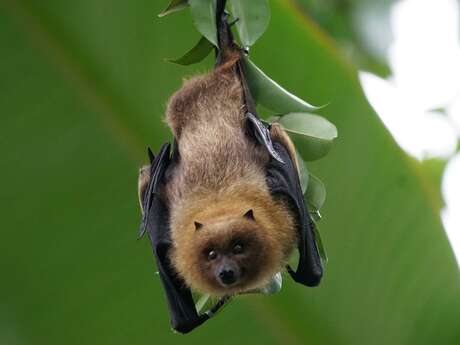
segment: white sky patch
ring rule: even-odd
[[[456,0],[405,0],[395,4],[391,12],[391,21],[394,40],[389,52],[389,62],[393,72],[393,78],[398,86],[411,101],[416,101],[426,109],[442,107],[453,101],[460,93],[460,60],[458,4]]]
[[[400,146],[407,152],[420,160],[426,158],[440,157],[447,158],[453,154],[457,146],[457,132],[446,115],[438,112],[430,111],[426,110],[416,102],[409,102],[404,92],[398,88],[394,83],[369,73],[361,72],[360,79],[366,94],[369,101]]]
[[[460,47],[459,6],[457,0],[403,0],[396,3],[391,10],[391,29],[394,39],[389,49],[388,59],[393,75],[386,80],[369,73],[360,73],[361,82],[369,101],[397,142],[406,152],[420,160],[428,158],[439,157],[447,159],[455,154],[460,133]],[[441,216],[458,261],[460,263],[460,153],[449,162],[444,175],[442,189],[446,204]],[[447,114],[436,110],[444,108]]]

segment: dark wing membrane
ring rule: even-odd
[[[309,286],[317,286],[321,279],[323,273],[323,269],[313,229],[313,223],[305,204],[300,185],[297,169],[292,161],[286,148],[280,142],[274,142],[273,146],[285,163],[283,164],[272,158],[268,165],[266,179],[272,195],[276,197],[282,197],[287,198],[293,212],[296,214],[298,237],[299,263],[296,271],[289,269],[288,270],[292,278],[298,283]]]
[[[150,179],[145,193],[143,197],[143,213],[138,237],[140,238],[144,235],[148,225],[148,214],[151,208],[153,200],[154,194],[158,191],[160,182],[169,163],[170,144],[166,142],[162,147],[156,159],[152,151],[148,147],[148,155],[150,162]]]
[[[141,223],[141,234],[147,231],[150,239],[159,274],[166,296],[171,319],[171,325],[173,329],[181,333],[187,333],[204,322],[210,317],[206,314],[200,315],[197,314],[193,298],[190,290],[186,288],[184,282],[180,279],[172,268],[168,255],[172,245],[170,233],[169,216],[169,210],[167,206],[161,199],[158,194],[160,188],[164,183],[164,175],[171,162],[170,153],[170,144],[164,144],[159,153],[154,159],[151,165],[150,178],[148,189],[143,201],[144,209],[144,214]]]
[[[304,202],[297,169],[290,157],[287,149],[279,142],[272,142],[269,131],[256,115],[246,112],[247,133],[251,136],[266,148],[271,158],[266,170],[266,178],[268,186],[272,195],[287,199],[290,206],[296,217],[298,237],[299,262],[296,271],[294,271],[288,267],[288,271],[293,279],[298,283],[309,286],[317,286],[319,283],[323,274],[323,269],[313,229],[314,224]]]

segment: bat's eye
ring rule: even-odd
[[[209,250],[207,256],[208,260],[213,260],[217,258],[217,252],[214,250]]]
[[[238,243],[234,245],[232,251],[234,255],[235,253],[235,255],[243,253],[243,246],[239,243]]]

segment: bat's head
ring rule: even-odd
[[[285,263],[285,248],[284,243],[279,243],[272,227],[262,215],[251,209],[245,211],[222,215],[215,218],[199,219],[187,228],[189,236],[182,236],[181,240],[176,241],[172,257],[173,265],[189,287],[200,292],[218,296],[235,294],[258,288],[266,284],[273,275],[280,271]],[[292,238],[288,240],[293,244],[294,240]]]

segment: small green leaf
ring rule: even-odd
[[[198,314],[201,314],[206,312],[212,309],[220,300],[220,298],[215,298],[208,294],[202,294],[198,292],[194,291],[193,293],[192,291],[192,297],[195,302],[195,309],[197,310]],[[220,307],[220,309],[212,315],[212,316],[216,315],[226,307],[232,300],[231,298],[227,298],[224,305]]]
[[[316,211],[310,211],[310,215],[315,222],[319,222],[322,218],[321,214],[319,210],[314,210]]]
[[[315,238],[319,253],[323,266],[327,264],[328,260],[327,252],[326,251],[322,240],[321,235],[315,222],[313,222],[313,229],[315,236]]]
[[[217,47],[216,18],[216,0],[189,0],[189,3],[194,24],[198,31],[212,43]]]
[[[172,13],[180,11],[188,7],[188,3],[187,0],[172,0],[166,8],[159,14],[158,13],[158,17],[163,17],[168,15]]]
[[[245,72],[251,93],[254,99],[268,109],[280,114],[283,114],[291,112],[306,112],[318,110],[320,108],[307,103],[298,97],[290,93],[271,79],[251,61],[249,59],[245,59]]]
[[[320,158],[326,155],[332,146],[333,141],[337,136],[337,129],[333,124],[323,117],[316,115],[305,113],[291,113],[281,117],[280,122],[283,127],[288,133],[295,143],[297,148],[304,159],[308,161],[312,161]]]
[[[326,199],[326,190],[324,185],[320,179],[310,173],[309,176],[309,181],[307,190],[305,195],[305,199],[308,205],[310,212],[315,212],[320,210],[324,203]]]
[[[210,300],[210,295],[208,294],[203,294],[198,300],[195,305],[195,307],[198,313],[202,313],[201,312],[206,305],[207,305],[209,300]]]
[[[267,29],[270,19],[270,8],[267,0],[231,0],[231,9],[234,17],[238,18],[236,25],[242,45],[246,47],[252,46],[265,31]]]
[[[304,194],[306,193],[309,181],[309,173],[307,169],[306,165],[303,159],[300,155],[296,149],[296,155],[298,163],[299,169],[299,176],[302,193]]]
[[[194,47],[184,55],[180,58],[176,59],[167,59],[167,61],[181,65],[190,65],[201,61],[208,56],[211,51],[212,51],[214,46],[203,36]]]

